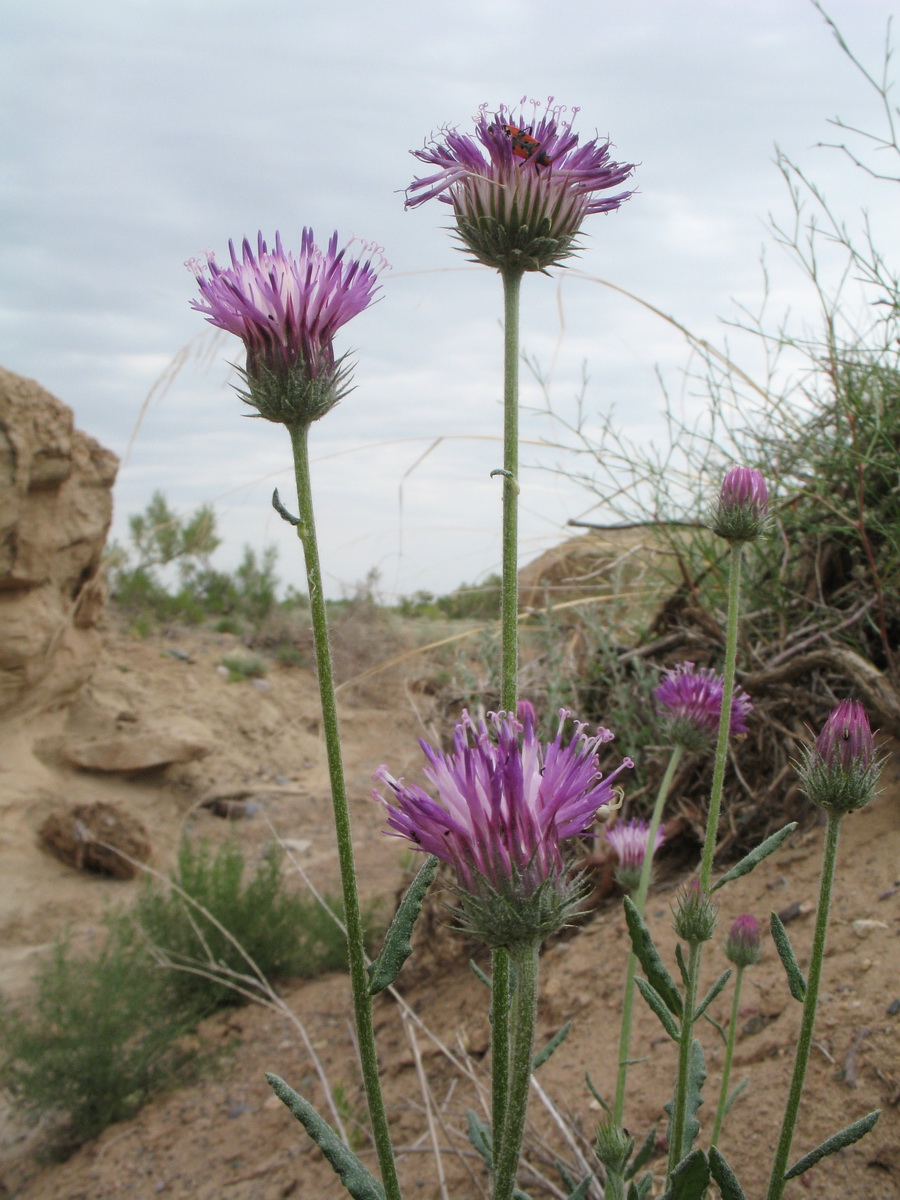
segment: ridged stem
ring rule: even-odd
[[[499,1149],[494,1149],[494,1186],[492,1200],[512,1200],[525,1126],[532,1066],[537,1007],[540,942],[512,951],[515,968],[515,981],[512,1006],[511,1041],[506,1117]]]
[[[652,873],[653,851],[665,804],[675,773],[683,755],[684,748],[681,744],[674,746],[658,791],[648,833],[647,847],[637,890],[632,898],[639,914],[643,916]],[[630,951],[627,965],[620,1036],[617,1083],[613,1119],[615,1124],[622,1125],[623,1119],[630,1050],[637,957]]]
[[[337,714],[334,679],[329,642],[327,618],[315,526],[308,453],[308,425],[289,426],[292,444],[297,488],[299,520],[297,531],[304,551],[319,690],[332,800],[347,936],[349,968],[362,1073],[377,1155],[387,1200],[402,1200],[380,1083],[371,1006],[365,960],[364,935],[361,917]]]
[[[493,950],[492,959],[491,995],[492,1095],[492,1148],[495,1158],[499,1154],[504,1134],[507,1107],[509,1080],[509,1055],[510,957],[508,951],[502,948]]]
[[[684,1156],[685,1149],[683,1145],[685,1129],[690,1059],[694,1022],[693,1014],[697,1005],[698,986],[702,953],[702,943],[695,943],[690,946],[687,972],[688,977],[684,998],[684,1004],[679,1045],[679,1056],[671,1126],[668,1167],[669,1176]]]
[[[516,714],[518,664],[518,577],[517,573],[518,533],[519,457],[518,453],[519,417],[519,314],[522,271],[510,269],[502,272],[504,299],[504,397],[502,555],[501,612],[501,710]]]
[[[736,542],[731,545],[729,571],[728,608],[726,631],[726,650],[723,674],[723,691],[707,824],[701,863],[700,882],[705,894],[709,891],[727,759],[735,676],[741,572],[742,542]]]
[[[785,1186],[784,1174],[786,1170],[798,1114],[811,1047],[826,939],[838,844],[839,830],[843,813],[830,811],[828,815],[817,914],[809,966],[807,986],[793,1072],[766,1200],[780,1200]]]
[[[738,965],[736,975],[732,1003],[731,1014],[719,1097],[715,1119],[710,1141],[710,1149],[717,1145],[725,1115],[733,1056],[736,1040],[736,1034],[739,1010],[739,1005],[744,967]]]

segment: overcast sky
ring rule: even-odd
[[[580,269],[634,292],[707,337],[722,338],[720,319],[761,299],[760,257],[768,214],[788,215],[787,192],[773,161],[775,142],[823,185],[835,207],[851,222],[866,205],[889,253],[898,250],[896,185],[867,182],[836,152],[816,147],[834,137],[828,117],[876,126],[877,104],[809,0],[570,0],[565,6],[532,0],[342,0],[316,5],[304,0],[4,0],[1,57],[0,365],[36,379],[74,409],[77,425],[123,457],[116,493],[116,535],[159,487],[179,513],[213,501],[226,544],[215,561],[234,566],[244,545],[279,545],[279,574],[300,584],[299,546],[268,506],[273,483],[291,496],[289,442],[283,428],[248,418],[227,383],[226,360],[239,358],[239,343],[224,336],[211,347],[202,318],[188,307],[195,290],[184,260],[257,232],[298,245],[301,226],[379,242],[391,264],[380,303],[343,330],[337,349],[355,351],[357,390],[312,430],[314,479],[324,567],[333,596],[378,568],[385,595],[451,588],[499,566],[499,485],[489,472],[500,463],[500,284],[494,272],[467,264],[446,233],[447,208],[434,202],[405,214],[401,191],[421,169],[407,152],[447,122],[467,127],[480,102],[514,104],[524,95],[580,107],[576,130],[612,137],[616,159],[636,162],[639,194],[614,214],[589,218]],[[529,276],[524,287],[523,348],[552,370],[553,404],[570,412],[584,363],[589,374],[588,411],[616,410],[632,432],[659,428],[658,366],[676,388],[687,350],[664,322],[595,283]],[[522,562],[563,537],[565,519],[586,513],[591,501],[578,487],[536,469],[523,479]],[[828,8],[858,56],[878,72],[892,4],[881,0],[832,0]],[[769,249],[775,296],[804,319],[813,302],[785,255]],[[196,354],[137,422],[154,383],[187,345]],[[551,433],[546,421],[527,418],[526,439]]]

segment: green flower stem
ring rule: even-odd
[[[519,327],[520,294],[523,272],[520,268],[507,268],[501,272],[504,295],[504,445],[502,511],[501,657],[500,709],[515,714],[517,705],[518,665],[518,531]],[[492,1007],[492,1121],[495,1161],[505,1137],[509,1054],[509,1023],[508,1006],[510,967],[508,951],[500,947],[493,954],[494,981],[500,981],[501,989],[494,988]]]
[[[840,823],[844,813],[829,810],[820,886],[820,893],[808,974],[807,986],[793,1072],[782,1125],[781,1134],[774,1161],[766,1200],[780,1200],[785,1186],[784,1174],[786,1170],[802,1094],[811,1046],[826,938],[837,852]]]
[[[518,665],[518,522],[517,517],[519,486],[518,476],[519,464],[518,446],[519,408],[519,314],[521,285],[523,273],[521,269],[509,268],[502,272],[504,295],[504,443],[503,486],[501,615],[501,709],[514,714],[516,710]]]
[[[736,975],[732,1003],[731,1016],[726,1046],[725,1057],[718,1104],[710,1144],[710,1148],[717,1146],[725,1114],[733,1056],[735,1046],[740,997],[744,967],[738,965]]]
[[[742,542],[735,542],[731,544],[726,639],[726,651],[723,678],[723,692],[707,825],[701,864],[700,883],[705,893],[709,891],[727,758],[735,675],[741,571]]]
[[[512,1051],[510,1060],[505,1123],[499,1149],[494,1149],[494,1181],[493,1200],[512,1200],[525,1126],[532,1067],[537,1005],[540,942],[512,950],[515,967],[515,982],[512,1011]]]
[[[314,520],[308,452],[308,425],[289,426],[294,457],[299,517],[297,532],[304,550],[323,724],[331,788],[347,935],[349,967],[362,1072],[378,1159],[387,1200],[402,1200],[380,1083],[371,1006],[365,960],[364,939],[360,910],[346,789],[342,759],[326,613]]]
[[[615,1124],[621,1125],[623,1121],[633,1014],[634,986],[637,964],[637,957],[631,952],[628,956],[620,1036],[617,1083],[613,1117]],[[648,832],[647,847],[637,890],[632,898],[639,913],[643,917],[652,871],[653,855],[651,851],[659,828],[665,803],[685,747],[679,744],[674,747],[658,792]]]
[[[492,1147],[495,1157],[499,1154],[504,1132],[509,1082],[509,1018],[510,996],[510,955],[505,949],[495,949],[492,956],[491,999],[492,1091]]]
[[[688,979],[685,991],[679,1048],[678,1068],[674,1098],[669,1151],[668,1170],[669,1176],[684,1156],[684,1142],[690,1057],[694,1023],[693,1015],[697,1005],[698,986],[703,943],[696,943],[690,946],[688,964]]]

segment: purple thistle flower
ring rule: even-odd
[[[444,128],[440,136],[412,154],[437,171],[413,181],[406,191],[406,207],[413,208],[435,197],[453,207],[459,237],[478,262],[501,269],[543,270],[574,253],[574,241],[586,216],[615,210],[634,193],[630,191],[602,194],[618,187],[632,174],[635,165],[617,163],[610,160],[610,142],[595,137],[581,145],[572,127],[577,108],[569,121],[563,119],[564,106],[552,106],[552,96],[539,116],[539,101],[530,101],[534,113],[525,113],[526,98],[521,99],[518,113],[503,106],[492,115],[487,104],[480,105],[473,136],[451,127]]]
[[[605,829],[605,838],[617,853],[619,860],[616,877],[621,886],[627,891],[632,892],[638,887],[643,866],[647,851],[650,827],[648,822],[636,819],[625,822],[617,822],[613,827]],[[651,853],[652,858],[666,840],[662,830],[657,828]]]
[[[738,967],[745,967],[757,963],[760,958],[760,925],[752,915],[742,914],[734,920],[725,945],[725,956]]]
[[[247,356],[244,377],[248,391],[241,396],[268,419],[287,424],[308,423],[323,415],[346,393],[349,370],[334,354],[333,339],[340,328],[370,305],[378,288],[376,271],[371,262],[345,257],[346,249],[338,250],[338,234],[334,233],[324,252],[315,244],[313,231],[304,227],[299,255],[285,250],[277,232],[274,250],[269,250],[260,232],[255,253],[245,238],[240,258],[230,241],[231,267],[221,267],[209,251],[205,267],[195,259],[187,264],[195,274],[202,298],[190,302],[211,324],[243,339]]]
[[[798,768],[802,788],[811,799],[825,808],[844,813],[861,808],[872,799],[884,762],[877,759],[873,735],[864,709],[857,700],[844,700],[839,703],[829,716],[813,747],[807,749],[805,760]]]
[[[751,468],[735,467],[728,471],[723,479],[717,504],[713,517],[712,528],[718,535],[732,542],[751,541],[764,534],[768,524],[768,492],[765,480],[760,472]]]
[[[476,725],[465,710],[455,728],[452,752],[444,753],[419,740],[427,761],[423,774],[437,792],[436,800],[420,787],[395,780],[384,765],[373,776],[390,793],[387,799],[375,789],[372,797],[386,806],[389,830],[453,866],[463,896],[486,905],[484,921],[478,921],[478,934],[498,945],[549,932],[545,925],[555,889],[559,892],[561,919],[551,918],[554,929],[565,922],[572,910],[572,890],[566,888],[563,842],[590,830],[598,809],[614,802],[616,776],[633,765],[627,757],[608,777],[601,777],[597,750],[614,736],[602,727],[591,737],[580,722],[569,745],[562,745],[563,727],[570,714],[562,708],[556,740],[546,745],[537,740],[533,705],[523,700],[518,707],[518,718],[501,711]],[[528,901],[535,898],[542,928],[536,931]]]
[[[724,684],[723,677],[710,668],[696,668],[692,662],[687,661],[666,671],[661,682],[654,691],[658,713],[670,719],[672,736],[675,741],[692,749],[699,748],[717,731],[721,714]],[[747,733],[747,716],[754,708],[750,698],[742,688],[735,686],[731,702],[730,731],[731,736]]]

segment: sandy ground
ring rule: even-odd
[[[336,887],[328,793],[313,677],[301,669],[272,668],[268,690],[226,681],[215,668],[236,643],[232,637],[192,631],[138,641],[110,626],[94,683],[77,709],[0,727],[0,990],[24,998],[36,958],[65,924],[90,938],[107,904],[126,902],[136,885],[91,877],[65,866],[40,849],[35,833],[48,812],[61,804],[107,799],[141,818],[151,832],[154,869],[168,870],[183,832],[218,840],[234,833],[253,857],[271,840],[273,825],[318,886]],[[256,1006],[216,1015],[199,1032],[206,1044],[231,1047],[213,1076],[159,1097],[131,1120],[110,1128],[63,1164],[43,1165],[37,1156],[43,1132],[25,1129],[8,1108],[0,1125],[0,1194],[31,1200],[148,1200],[152,1197],[329,1200],[346,1194],[262,1078],[273,1069],[325,1111],[324,1089],[294,1021]],[[878,1106],[883,1114],[872,1135],[789,1185],[787,1194],[833,1200],[891,1200],[900,1194],[900,777],[891,763],[880,799],[844,824],[820,1016],[793,1157]],[[476,1107],[487,1076],[489,1032],[483,987],[467,967],[468,950],[443,928],[439,908],[423,930],[421,954],[404,978],[402,997],[376,1001],[379,1048],[406,1195],[431,1200],[470,1200],[485,1194],[485,1178],[464,1136],[466,1109]],[[613,1086],[626,936],[619,903],[610,899],[572,936],[545,949],[539,1037],[545,1040],[571,1018],[573,1033],[539,1073],[538,1082],[559,1112],[589,1133],[599,1112],[584,1085],[584,1068],[606,1094]],[[769,941],[760,964],[746,972],[733,1081],[749,1076],[749,1089],[735,1106],[720,1144],[751,1198],[763,1195],[800,1019]],[[346,689],[341,702],[354,833],[364,895],[390,896],[404,878],[403,848],[382,836],[382,814],[369,798],[371,771],[386,760],[395,774],[416,775],[420,758],[415,737],[429,732],[427,703],[413,680],[402,686],[374,681],[365,693]],[[59,739],[137,721],[163,721],[174,714],[190,716],[208,729],[216,750],[203,761],[129,777],[100,775],[63,766]],[[788,928],[802,965],[810,943],[823,827],[811,823],[757,870],[724,891],[722,934],[737,914],[801,909]],[[353,1126],[361,1105],[345,978],[332,975],[288,990],[284,1003],[304,1028],[332,1090],[342,1090],[344,1115],[366,1163],[374,1161],[364,1131]],[[632,1069],[626,1125],[639,1136],[659,1123],[675,1058],[654,1015],[639,1008],[634,1046],[648,1059]],[[557,1179],[547,1157],[568,1155],[565,1136],[535,1091],[530,1142],[535,1169]],[[209,788],[239,785],[254,788],[260,813],[233,825],[196,806]],[[669,907],[677,879],[664,879],[648,901],[648,923],[670,964],[674,948]],[[706,1130],[722,1064],[722,1049],[711,1026],[703,1034],[707,1050]],[[724,967],[719,938],[705,959],[708,982]],[[525,1169],[520,1180],[535,1196],[548,1195]],[[712,1010],[718,1021],[728,1020],[728,993]],[[442,1147],[443,1191],[432,1151]]]

